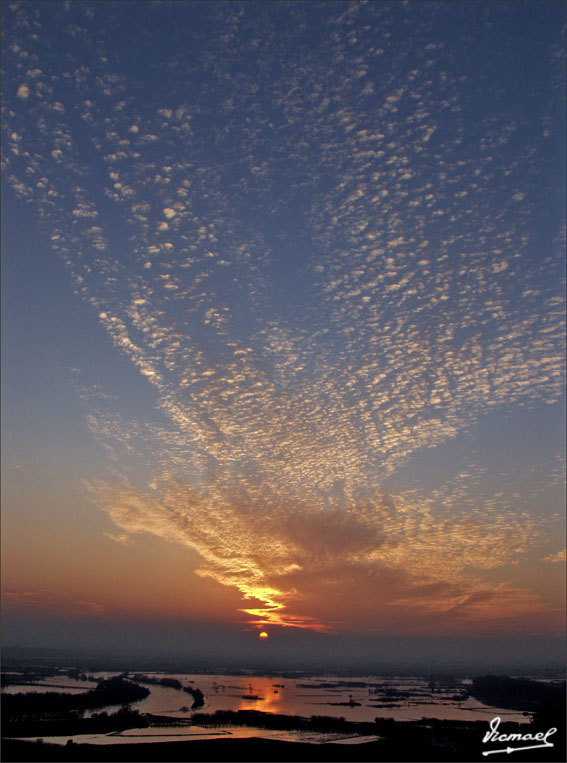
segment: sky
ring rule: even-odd
[[[556,2],[88,2],[7,2],[2,3],[2,406],[2,584],[6,644],[22,645],[166,643],[173,652],[208,644],[225,658],[275,649],[298,658],[337,645],[375,650],[388,643],[392,659],[449,643],[523,644],[518,653],[534,656],[564,633],[565,589],[565,51],[566,5]]]

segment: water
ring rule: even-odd
[[[218,710],[259,710],[264,712],[303,716],[322,715],[354,721],[372,722],[377,717],[398,720],[419,720],[423,717],[462,721],[491,720],[496,714],[508,720],[525,722],[526,718],[521,712],[487,706],[471,697],[460,701],[453,698],[461,692],[458,687],[439,688],[433,693],[423,677],[317,677],[302,679],[256,676],[196,675],[168,674],[167,677],[176,678],[184,685],[198,687],[205,694],[205,705],[194,712],[214,713]],[[194,714],[180,709],[184,705],[190,707],[192,703],[191,696],[177,690],[145,684],[151,692],[150,696],[133,706],[141,712],[183,718]],[[337,684],[341,682],[366,682],[366,687],[334,687],[322,688],[320,684]],[[407,696],[385,696],[379,685]],[[254,694],[259,699],[243,699]],[[371,694],[377,687],[380,694]],[[351,701],[358,704],[347,705]]]
[[[192,695],[178,689],[137,681],[151,690],[148,697],[130,706],[140,712],[171,718],[171,725],[129,730],[110,734],[76,735],[73,741],[94,744],[116,744],[130,742],[183,741],[193,739],[210,739],[222,737],[243,738],[255,736],[291,741],[330,742],[350,744],[379,737],[355,737],[351,735],[290,731],[272,731],[260,728],[229,726],[217,728],[180,725],[198,712],[214,713],[218,710],[258,710],[269,713],[308,717],[316,715],[344,718],[348,721],[371,722],[378,718],[390,718],[400,721],[420,720],[426,718],[469,721],[482,720],[488,722],[497,715],[504,720],[526,722],[530,719],[520,712],[486,705],[471,697],[459,698],[468,683],[457,681],[451,685],[431,688],[424,677],[313,677],[300,679],[252,675],[238,676],[216,674],[181,674],[145,673],[153,679],[172,678],[179,680],[183,687],[199,688],[205,696],[205,704],[194,711],[190,709],[193,702]],[[51,678],[48,686],[36,684],[38,691],[61,690],[76,683],[86,690],[92,686],[92,682],[75,682],[64,676]],[[45,742],[66,743],[70,736],[45,738]],[[118,673],[96,673],[91,678],[107,678]],[[108,706],[103,709],[109,713],[117,711],[121,706]],[[365,683],[365,686],[344,686],[345,682]],[[34,687],[21,685],[18,690],[29,691]],[[102,710],[85,711],[85,717]],[[4,691],[15,691],[17,687],[13,686]]]
[[[7,694],[28,693],[40,693],[47,692],[77,694],[86,692],[96,687],[96,681],[90,680],[83,681],[71,678],[67,676],[48,676],[32,683],[27,683],[13,684],[3,688],[2,692]]]
[[[80,688],[72,687],[47,685],[43,684],[39,685],[35,684],[17,684],[15,685],[11,685],[2,689],[3,694],[36,693],[46,693],[79,694],[85,693],[88,689],[88,687]]]
[[[296,731],[279,731],[250,727],[215,728],[192,726],[190,730],[181,731],[179,727],[172,726],[155,729],[133,729],[109,734],[77,735],[72,737],[75,743],[102,745],[202,740],[200,741],[224,738],[240,739],[258,737],[265,739],[284,741],[293,741],[317,744],[327,743],[331,742],[337,744],[358,744],[378,740],[380,736],[354,736],[346,734],[339,734]],[[71,737],[66,736],[41,737],[45,743],[65,745]],[[38,737],[31,737],[27,741],[37,741]]]

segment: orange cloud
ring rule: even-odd
[[[566,549],[563,549],[554,554],[551,554],[545,557],[543,561],[554,563],[559,563],[567,561],[567,553]]]
[[[436,518],[427,507],[381,494],[352,504],[345,510],[278,501],[260,493],[235,496],[219,489],[200,491],[169,479],[153,495],[141,492],[128,483],[92,485],[91,491],[99,505],[122,531],[121,542],[131,534],[147,533],[196,549],[204,560],[196,574],[236,588],[254,604],[241,610],[250,616],[250,624],[278,625],[326,630],[346,627],[377,628],[420,622],[424,624],[478,622],[518,617],[522,612],[545,612],[546,606],[535,593],[516,585],[490,582],[489,571],[512,563],[537,531],[527,520],[523,523],[498,516],[472,522],[468,517],[457,517],[451,521]]]

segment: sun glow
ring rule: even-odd
[[[259,633],[259,638],[263,639],[267,639],[268,637],[268,633],[264,631],[263,631]]]

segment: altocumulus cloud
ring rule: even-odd
[[[130,419],[116,402],[83,390],[91,431],[104,445],[120,478],[90,485],[93,498],[125,534],[148,533],[195,548],[204,559],[199,573],[239,589],[251,601],[246,614],[257,621],[325,628],[342,623],[362,596],[377,620],[400,622],[411,616],[459,621],[515,615],[544,606],[505,572],[534,544],[550,538],[550,522],[514,508],[513,491],[479,490],[482,472],[473,465],[435,490],[387,491],[384,485],[419,453],[458,439],[479,421],[500,411],[557,402],[564,386],[562,298],[556,288],[564,233],[540,236],[537,223],[547,212],[547,178],[554,176],[547,142],[556,128],[546,108],[558,92],[560,60],[550,48],[546,81],[522,83],[523,99],[477,117],[474,93],[512,92],[514,67],[502,65],[482,25],[468,24],[478,59],[464,68],[459,37],[438,39],[450,13],[461,30],[461,11],[418,3],[422,16],[409,14],[404,4],[329,4],[321,15],[316,4],[283,3],[271,8],[181,4],[182,13],[201,15],[224,34],[203,40],[200,23],[186,23],[182,42],[144,16],[154,7],[124,4],[115,12],[119,43],[108,53],[105,5],[9,5],[11,43],[5,62],[19,88],[6,96],[4,171],[15,193],[35,210],[55,251],[68,266],[76,293],[95,310],[113,345],[130,360],[155,393],[155,411]],[[130,74],[140,57],[155,62],[156,92],[139,91]],[[495,28],[504,34],[513,5],[495,4]],[[65,71],[50,39],[56,31],[66,39]],[[131,477],[132,459],[149,474],[146,488]],[[152,37],[121,35],[138,23],[152,27]],[[403,15],[404,45],[392,33]],[[499,568],[505,581],[490,577]]]
[[[130,534],[149,533],[197,549],[204,561],[197,573],[239,589],[245,597],[258,602],[243,610],[257,622],[326,629],[356,622],[359,627],[377,625],[371,616],[360,617],[360,601],[364,610],[380,613],[380,622],[396,626],[407,625],[409,607],[412,621],[419,619],[426,627],[442,618],[449,622],[500,618],[545,609],[536,595],[512,585],[488,583],[479,573],[504,565],[526,548],[535,528],[519,521],[511,525],[502,518],[476,524],[464,519],[443,523],[435,520],[417,506],[399,512],[389,495],[338,510],[280,502],[266,497],[253,498],[242,494],[240,501],[216,491],[198,491],[177,481],[166,481],[153,496],[126,484],[107,483],[90,486],[95,499],[116,525]]]

